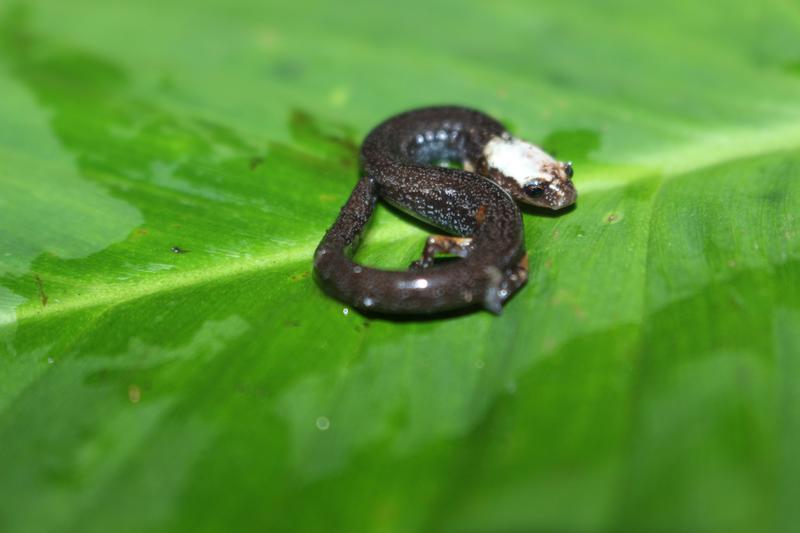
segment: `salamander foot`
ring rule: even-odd
[[[410,265],[410,270],[418,270],[428,268],[433,265],[435,257],[440,254],[449,254],[464,258],[468,255],[471,248],[472,238],[438,235],[432,235],[427,238],[421,258]]]

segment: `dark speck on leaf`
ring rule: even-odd
[[[264,158],[259,156],[255,156],[250,159],[250,163],[249,166],[251,171],[256,169],[263,164],[264,160]]]
[[[186,250],[178,246],[171,246],[170,251],[176,254],[184,254],[189,252],[189,250]]]

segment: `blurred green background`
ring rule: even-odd
[[[800,119],[800,6],[788,1],[348,2],[2,0],[0,4],[0,527],[1,531],[159,531],[790,532],[800,523]],[[372,126],[394,112],[441,102],[475,106],[497,117],[516,133],[575,163],[579,206],[563,216],[524,215],[531,279],[499,318],[484,312],[428,321],[370,319],[324,296],[310,277],[312,252],[358,178],[357,145]],[[399,268],[420,255],[425,231],[381,207],[358,258],[369,264]]]

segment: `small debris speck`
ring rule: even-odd
[[[52,357],[48,357],[47,362],[48,364],[52,364],[54,363],[54,359]]]
[[[301,273],[290,276],[290,280],[294,282],[302,280],[307,278],[310,276],[310,272],[306,271]]]
[[[132,384],[128,388],[128,398],[130,402],[136,404],[141,400],[141,390],[138,385]]]
[[[34,276],[38,289],[41,303],[43,308],[47,306],[48,301],[48,297],[44,289],[44,284],[42,280],[38,274]]]
[[[178,246],[172,246],[170,249],[170,251],[176,254],[183,254],[188,252],[188,250],[186,250]]]

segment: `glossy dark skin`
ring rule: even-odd
[[[511,195],[498,184],[476,173],[437,166],[442,161],[465,162],[473,168],[487,169],[482,149],[491,138],[507,134],[501,123],[480,112],[462,107],[431,107],[407,112],[388,119],[370,132],[362,144],[361,159],[363,174],[334,224],[325,235],[315,253],[314,267],[317,280],[328,294],[349,305],[367,311],[391,314],[430,314],[481,305],[499,314],[503,303],[527,280],[527,259],[521,214]],[[437,238],[449,247],[443,251],[455,252],[461,259],[434,264],[429,256],[407,271],[392,271],[370,268],[354,263],[351,258],[378,199],[384,200],[404,211],[441,229],[453,236],[464,236],[472,239]]]

